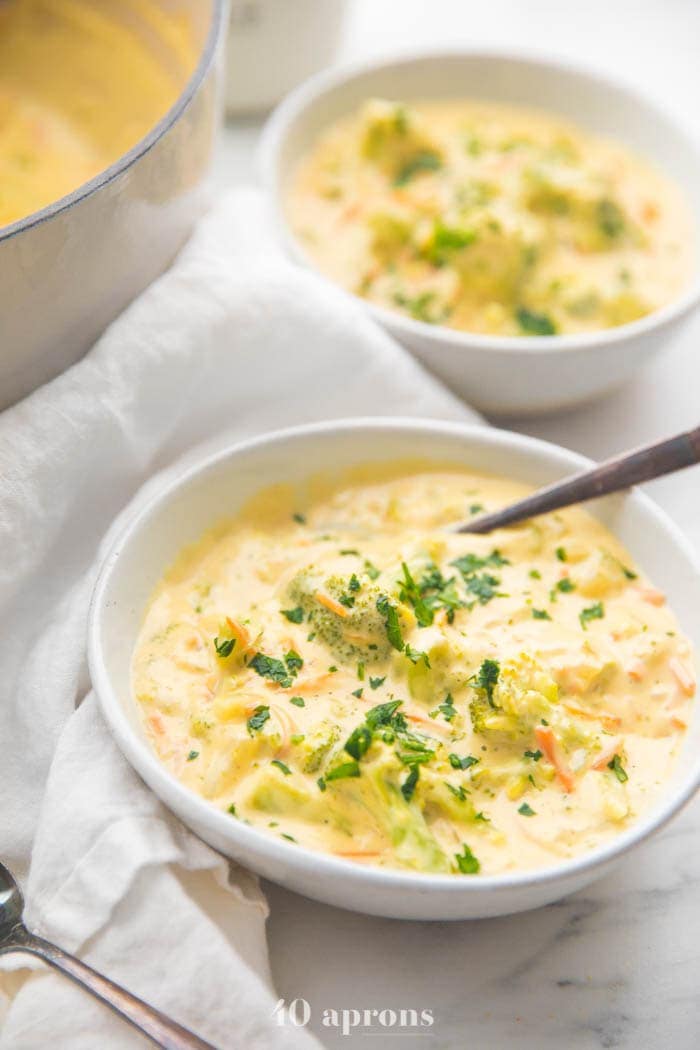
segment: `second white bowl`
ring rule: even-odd
[[[314,266],[290,228],[285,208],[290,178],[320,132],[333,122],[356,110],[368,97],[407,99],[477,98],[540,108],[561,114],[593,133],[617,140],[652,162],[680,185],[691,205],[696,227],[700,229],[700,156],[691,137],[650,101],[629,88],[567,63],[488,51],[430,52],[317,75],[292,93],[273,114],[264,131],[261,147],[262,175],[270,194],[281,239],[295,260]],[[622,383],[663,346],[700,299],[700,258],[692,284],[677,301],[631,324],[592,333],[544,337],[499,337],[463,332],[418,321],[359,299],[373,317],[446,383],[476,407],[494,414],[532,414],[583,402]]]

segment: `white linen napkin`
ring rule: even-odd
[[[150,486],[143,481],[155,471],[178,470],[193,450],[296,422],[360,414],[436,416],[461,420],[478,418],[427,374],[343,294],[285,261],[276,251],[260,193],[238,189],[208,214],[172,268],[118,319],[81,363],[0,416],[0,812],[0,857],[21,877],[26,889],[28,926],[79,956],[220,1047],[273,1048],[318,1046],[310,1033],[273,1025],[274,996],[265,943],[266,903],[255,877],[222,859],[168,813],[125,762],[103,724],[87,677],[84,641],[89,598],[107,528],[129,501],[146,499]],[[6,1001],[1,1050],[41,1050],[51,1043],[67,1050],[107,1050],[147,1045],[144,1039],[67,980],[16,955],[0,961],[16,973],[0,974],[0,997]]]

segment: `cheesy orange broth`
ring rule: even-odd
[[[372,866],[472,875],[545,866],[592,849],[620,833],[655,801],[670,775],[689,719],[695,686],[693,654],[663,596],[611,533],[581,509],[572,509],[482,537],[449,533],[449,524],[520,497],[528,488],[514,481],[425,464],[359,468],[334,482],[318,479],[301,488],[278,486],[261,493],[234,520],[219,526],[183,554],[159,585],[147,610],[133,660],[133,690],[148,738],[159,759],[187,786],[230,817],[292,842]]]

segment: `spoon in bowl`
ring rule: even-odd
[[[30,932],[23,923],[24,902],[20,889],[10,871],[0,862],[0,954],[18,951],[36,955],[90,992],[164,1050],[217,1050],[209,1043],[204,1041],[157,1010],[60,948]]]
[[[481,534],[565,507],[626,489],[632,486],[676,471],[700,462],[700,426],[660,442],[621,454],[597,466],[545,487],[511,505],[449,528],[451,532]]]

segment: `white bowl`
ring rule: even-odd
[[[89,626],[89,660],[92,679],[105,717],[122,752],[164,803],[209,844],[260,874],[302,894],[341,907],[389,917],[417,919],[458,919],[505,914],[539,906],[575,891],[608,871],[624,854],[665,823],[692,795],[700,783],[700,717],[697,710],[681,756],[661,798],[642,818],[609,843],[579,857],[543,869],[505,875],[460,877],[371,869],[271,837],[263,831],[234,820],[185,787],[161,764],[144,737],[130,685],[131,659],[147,602],[161,575],[182,549],[223,516],[229,515],[261,487],[355,464],[420,456],[508,476],[541,486],[589,464],[582,457],[541,441],[498,430],[438,422],[369,419],[300,426],[239,444],[205,459],[168,485],[127,523],[105,560],[94,593]],[[600,501],[591,510],[624,541],[634,557],[666,593],[684,629],[697,646],[700,641],[700,575],[686,541],[664,514],[645,496],[637,492]]]
[[[700,157],[692,137],[677,126],[668,114],[632,89],[568,63],[488,51],[448,51],[402,57],[317,75],[293,92],[274,113],[264,129],[260,156],[263,180],[270,194],[281,239],[294,259],[314,268],[313,262],[293,234],[284,209],[290,181],[299,162],[325,127],[354,110],[370,96],[408,100],[438,98],[476,98],[542,108],[562,115],[595,133],[613,138],[646,157],[681,186],[691,206],[696,228],[700,228]],[[693,282],[675,302],[633,323],[601,332],[545,337],[501,337],[467,333],[417,321],[359,298],[370,314],[448,385],[480,409],[493,413],[533,413],[559,408],[589,399],[623,382],[664,345],[673,330],[679,328],[700,297],[700,253]]]

